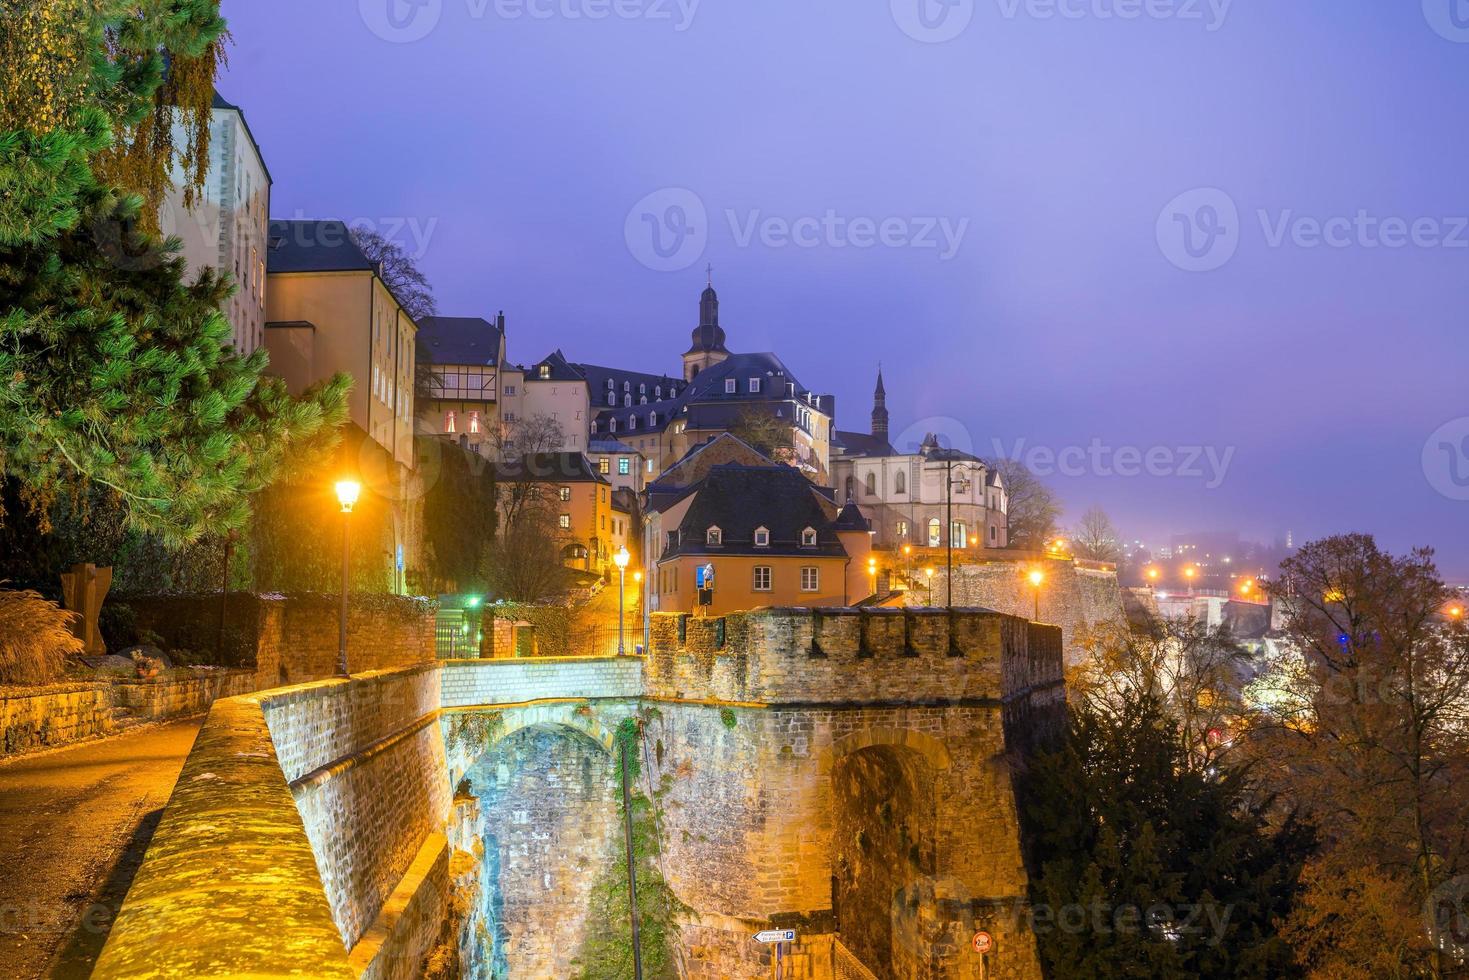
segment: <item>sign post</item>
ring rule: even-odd
[[[980,980],[986,980],[988,973],[988,961],[989,955],[994,949],[994,938],[986,931],[980,930],[974,936],[972,942],[972,948],[980,957],[980,970],[979,974]]]
[[[783,953],[785,944],[796,941],[797,935],[796,930],[766,930],[759,933],[754,937],[756,941],[766,945],[775,944],[775,954],[776,980],[783,980]]]

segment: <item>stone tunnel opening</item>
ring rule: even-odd
[[[560,977],[576,975],[575,958],[584,944],[593,888],[617,856],[621,837],[618,775],[609,749],[584,733],[562,725],[548,724],[521,728],[498,741],[466,772],[467,790],[478,799],[478,831],[484,850],[479,906],[481,963],[470,974],[497,978]]]
[[[915,910],[905,907],[914,899],[914,884],[935,873],[935,809],[933,768],[918,752],[898,746],[878,745],[864,748],[842,757],[833,768],[834,830],[832,842],[833,907],[841,940],[867,967],[883,977],[904,978],[919,975],[921,955],[912,933]]]

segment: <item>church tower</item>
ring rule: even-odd
[[[719,324],[719,305],[717,292],[712,288],[712,271],[708,284],[701,297],[700,306],[699,324],[692,332],[692,346],[683,356],[685,381],[692,381],[699,372],[726,359],[730,355],[725,345],[725,333]]]
[[[874,394],[874,405],[871,415],[871,435],[886,442],[888,438],[889,426],[889,415],[885,402],[885,390],[880,366],[879,364],[876,387]]]

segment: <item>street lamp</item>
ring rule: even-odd
[[[613,559],[619,574],[619,612],[618,635],[618,656],[625,655],[624,636],[625,572],[630,560],[630,554],[624,545],[618,550]]]
[[[877,562],[875,558],[869,558],[867,563],[868,571],[872,581],[871,592],[870,594],[874,596],[877,594]]]
[[[1184,575],[1188,582],[1189,590],[1192,591],[1193,581],[1197,574],[1197,569],[1192,566],[1184,568]]]
[[[934,569],[930,567],[925,569],[925,575],[927,580],[928,598],[930,608],[933,604],[932,587],[932,579],[935,573]]]
[[[1161,573],[1159,569],[1155,567],[1149,567],[1146,572],[1147,577],[1149,581],[1155,584],[1159,580]]]
[[[1041,586],[1043,585],[1045,577],[1043,572],[1039,568],[1030,570],[1028,577],[1030,583],[1033,589],[1034,599],[1034,610],[1033,621],[1039,622],[1039,597]]]
[[[354,480],[343,480],[336,483],[335,490],[343,516],[343,547],[341,592],[339,618],[339,638],[337,668],[337,676],[349,677],[347,654],[347,619],[350,572],[350,515],[360,496],[361,484]]]

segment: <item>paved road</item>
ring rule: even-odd
[[[203,719],[195,719],[139,729],[122,735],[0,765],[0,978],[86,978],[136,870]]]

